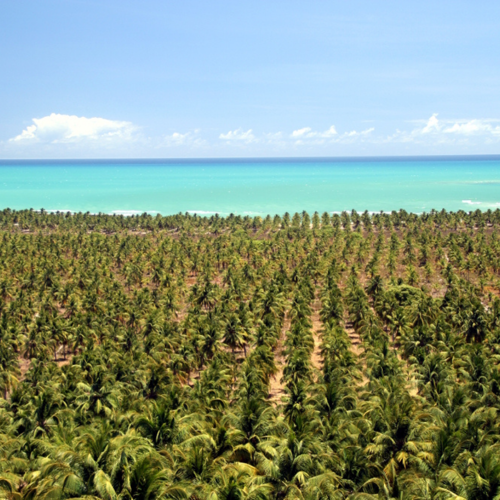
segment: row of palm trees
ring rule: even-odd
[[[462,210],[454,212],[432,210],[428,213],[418,214],[409,213],[404,210],[375,213],[364,212],[360,214],[355,210],[340,213],[316,212],[311,216],[306,212],[262,217],[258,216],[254,217],[231,214],[226,217],[216,214],[210,217],[201,217],[196,214],[187,213],[168,216],[145,214],[131,216],[82,213],[36,211],[32,209],[28,210],[14,211],[10,209],[0,210],[0,227],[5,230],[27,231],[54,230],[60,229],[66,231],[96,231],[106,234],[127,231],[134,233],[145,231],[161,231],[176,232],[184,230],[199,232],[210,229],[217,233],[229,230],[233,231],[238,229],[272,231],[284,229],[324,229],[330,227],[356,230],[363,228],[367,231],[405,227],[415,227],[420,228],[424,225],[446,229],[494,227],[500,223],[500,209],[493,210],[466,212]]]

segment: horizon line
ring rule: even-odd
[[[0,164],[10,162],[28,163],[29,162],[65,162],[69,161],[74,162],[142,162],[146,163],[159,162],[182,162],[211,161],[229,162],[234,161],[241,162],[264,161],[340,161],[373,160],[408,160],[429,159],[442,160],[465,159],[481,159],[485,160],[492,159],[500,159],[500,153],[498,154],[461,154],[453,155],[449,154],[435,155],[377,155],[355,156],[281,156],[231,157],[176,157],[168,158],[158,157],[146,158],[142,157],[136,158],[133,157],[93,158],[10,158],[0,159]]]

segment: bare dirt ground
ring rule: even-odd
[[[280,403],[285,393],[284,388],[284,384],[282,384],[281,380],[283,376],[283,372],[285,361],[283,350],[283,346],[286,334],[290,327],[290,320],[286,312],[280,338],[278,341],[277,347],[275,353],[275,361],[278,371],[271,379],[269,385],[269,398],[275,405]]]
[[[25,376],[29,369],[31,364],[30,360],[26,359],[22,357],[19,357],[18,360],[20,371],[21,373],[19,379],[20,381],[24,380]]]
[[[321,353],[321,341],[322,343],[321,335],[323,324],[320,318],[321,303],[318,297],[317,293],[315,299],[312,306],[313,312],[311,317],[313,338],[314,338],[314,349],[311,358],[311,362],[314,368],[318,370],[322,370],[323,366],[323,359]]]
[[[345,330],[349,337],[351,344],[351,352],[359,358],[363,353],[362,345],[362,341],[359,335],[353,327],[351,322],[347,321],[345,324]]]
[[[283,344],[286,337],[286,333],[290,327],[290,320],[286,314],[282,331],[275,354],[275,361],[278,368],[278,373],[270,380],[270,386],[269,399],[275,404],[279,404],[282,398],[285,394],[284,385],[281,381],[283,374],[284,365],[286,361],[283,352]],[[312,313],[311,317],[313,338],[314,338],[314,349],[311,358],[311,362],[314,368],[318,370],[322,369],[323,362],[321,354],[321,335],[322,323],[319,315],[320,307],[320,303],[317,296],[312,305]]]

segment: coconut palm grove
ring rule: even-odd
[[[500,211],[406,213],[298,213],[272,217],[176,215],[172,216],[51,213],[5,209],[0,214],[0,498],[11,499],[327,499],[500,499],[500,239]]]

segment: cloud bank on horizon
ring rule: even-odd
[[[81,157],[120,156],[124,151],[140,157],[176,156],[180,150],[183,156],[229,156],[233,155],[252,156],[257,144],[270,155],[298,156],[310,153],[312,147],[317,156],[342,155],[346,146],[356,147],[370,145],[378,147],[394,143],[427,147],[447,145],[457,149],[486,144],[500,144],[500,119],[467,119],[459,120],[441,119],[436,112],[426,120],[416,120],[406,123],[407,127],[395,130],[391,135],[377,133],[376,126],[358,130],[338,131],[335,124],[324,130],[316,130],[309,126],[289,131],[263,131],[259,133],[251,129],[238,128],[216,134],[199,129],[162,135],[148,135],[143,128],[129,121],[114,120],[101,117],[89,117],[52,113],[40,118],[35,118],[19,134],[0,142],[0,157],[7,158]]]
[[[102,141],[122,140],[131,137],[136,127],[132,123],[124,121],[119,121],[96,117],[89,118],[72,115],[67,115],[53,113],[45,117],[32,119],[33,124],[28,126],[18,135],[10,139],[9,142],[22,144],[37,143],[53,143],[51,144],[78,142],[83,140]]]

